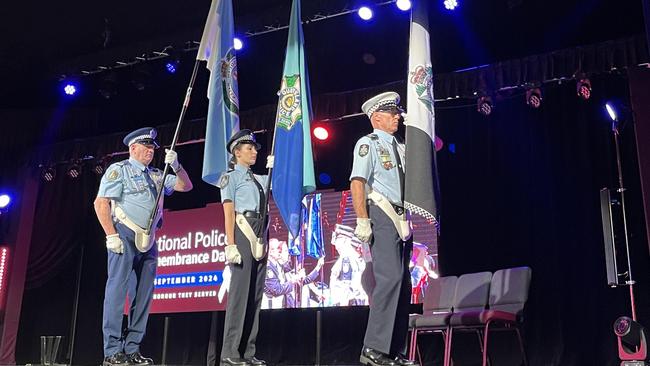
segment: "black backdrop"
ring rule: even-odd
[[[456,274],[524,265],[534,268],[525,324],[525,337],[531,365],[617,365],[615,338],[610,328],[618,315],[630,315],[627,288],[610,289],[606,285],[598,193],[603,186],[615,187],[614,149],[602,103],[608,98],[628,100],[627,83],[623,75],[606,75],[593,78],[593,99],[584,102],[575,96],[575,83],[545,85],[543,106],[535,111],[525,105],[521,92],[495,95],[496,108],[490,117],[479,116],[472,101],[462,100],[437,103],[437,129],[446,144],[438,156],[442,195],[442,233],[439,250],[442,274]],[[78,182],[59,176],[53,184],[41,184],[17,349],[18,364],[39,360],[38,335],[59,334],[67,336],[61,351],[66,355],[80,256],[83,252],[74,364],[96,364],[101,358],[101,308],[106,270],[102,233],[91,206],[99,179],[87,171]],[[262,311],[258,356],[276,364],[313,364],[315,349],[315,314],[313,310]],[[626,180],[631,241],[633,251],[638,312],[642,323],[650,324],[650,300],[648,296],[648,249],[645,236],[632,125],[623,131],[623,167]],[[221,340],[223,313],[217,314],[213,323],[211,313],[170,315],[167,364],[205,364],[211,326],[215,326],[217,350]],[[323,314],[322,363],[356,363],[361,345],[368,311],[364,308],[326,309]],[[317,170],[331,173],[336,188],[345,188],[354,140],[370,128],[362,117],[332,124],[333,136],[329,145],[316,144]],[[178,154],[198,187],[193,193],[174,195],[165,205],[172,208],[190,207],[217,200],[217,193],[199,179],[203,145],[181,146]],[[164,315],[152,315],[142,351],[160,361],[162,352]],[[458,336],[456,364],[474,364],[475,343]],[[507,364],[505,352],[496,352],[495,365]],[[428,363],[440,362],[429,349],[424,355]],[[423,336],[421,346],[426,349],[431,340]],[[499,341],[504,351],[517,349]]]

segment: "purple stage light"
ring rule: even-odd
[[[243,48],[243,44],[242,40],[236,37],[233,40],[234,45],[234,49],[237,50],[241,50]]]
[[[65,84],[65,85],[63,89],[65,94],[69,96],[72,96],[77,92],[77,88],[74,84],[70,83]]]

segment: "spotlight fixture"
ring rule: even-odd
[[[95,163],[92,168],[93,173],[94,173],[99,176],[102,176],[104,173],[106,169],[106,160],[104,159],[98,159]]]
[[[78,91],[78,84],[74,82],[69,81],[65,81],[64,83],[63,81],[62,87],[64,94],[69,97],[73,97]]]
[[[447,10],[455,10],[458,5],[458,1],[456,0],[444,0],[443,4]]]
[[[534,109],[536,109],[540,107],[542,102],[542,93],[540,88],[534,87],[536,88],[529,88],[526,92],[526,101],[527,105]]]
[[[591,82],[588,78],[584,77],[579,79],[576,84],[577,94],[581,99],[585,100],[589,100],[591,96],[592,88]]]
[[[237,50],[241,50],[243,47],[243,43],[241,39],[236,37],[233,40],[234,49]]]
[[[618,120],[618,114],[615,107],[613,103],[609,102],[607,102],[605,106],[607,112],[612,122],[617,122]]]
[[[405,11],[409,10],[411,8],[411,4],[412,5],[410,0],[397,0],[396,3],[396,5],[400,10]]]
[[[489,116],[492,112],[493,108],[493,105],[492,98],[488,96],[483,96],[478,99],[477,104],[477,111],[483,115],[485,116]]]
[[[77,178],[81,175],[82,169],[81,165],[81,161],[77,160],[74,160],[67,169],[66,174],[69,177],[73,179]]]
[[[110,99],[116,95],[117,95],[117,74],[114,72],[109,72],[101,81],[100,86],[98,90],[101,96],[106,99]]]
[[[358,14],[361,19],[366,20],[366,21],[371,19],[373,17],[373,13],[371,9],[370,8],[366,6],[363,6],[358,9]]]
[[[11,196],[7,194],[0,194],[0,210],[4,210],[6,211],[11,202]]]
[[[640,366],[647,365],[644,361],[648,358],[646,330],[643,326],[634,320],[626,316],[622,316],[615,321],[613,327],[614,332],[617,337],[619,359],[622,361],[620,366]]]
[[[178,70],[180,66],[181,62],[181,53],[178,49],[171,46],[169,46],[164,49],[164,54],[169,55],[169,60],[165,64],[165,70],[170,74],[175,74]]]
[[[140,66],[133,69],[131,82],[134,88],[138,91],[143,91],[149,86],[151,75],[147,66],[144,64]]]
[[[41,177],[44,181],[49,182],[53,181],[56,176],[56,171],[55,166],[44,166],[42,171],[41,172]]]
[[[324,127],[320,126],[313,128],[313,133],[315,138],[321,141],[326,141],[329,137],[329,131]]]

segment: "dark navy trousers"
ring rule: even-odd
[[[127,354],[139,352],[139,347],[145,333],[153,293],[157,262],[157,248],[155,244],[148,252],[142,253],[135,248],[134,241],[134,232],[121,223],[117,223],[115,227],[124,245],[124,254],[116,254],[108,249],[108,276],[105,291],[103,314],[103,334],[104,356],[108,357],[122,351]],[[127,329],[122,333],[123,313],[127,296],[128,295],[130,307],[129,309]]]

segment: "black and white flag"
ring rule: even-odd
[[[406,151],[405,206],[411,213],[420,215],[432,222],[439,224],[437,197],[438,183],[434,142],[435,138],[435,121],[433,87],[433,77],[429,39],[427,6],[430,1],[422,0],[414,0],[413,4],[410,28],[410,39],[407,84],[407,102]]]

